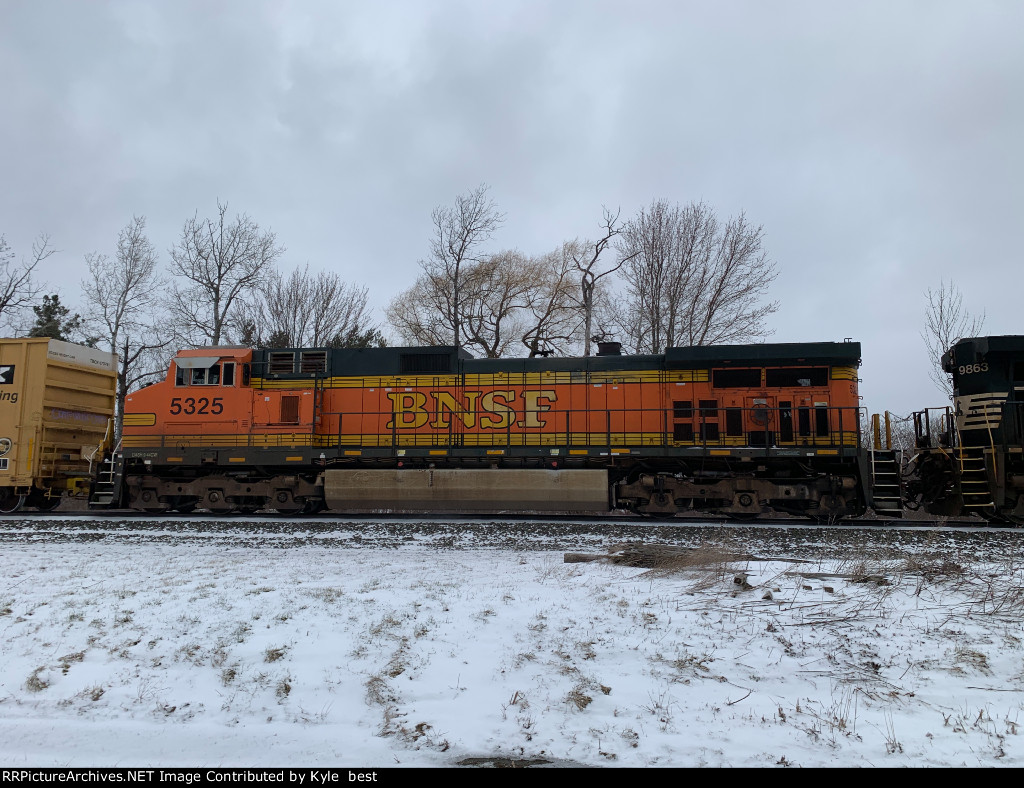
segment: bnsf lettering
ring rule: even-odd
[[[416,429],[429,423],[432,428],[441,429],[449,427],[454,416],[467,428],[504,429],[515,423],[518,427],[545,427],[547,422],[538,415],[549,410],[557,398],[555,390],[522,391],[522,418],[517,420],[518,412],[513,404],[517,392],[510,390],[498,390],[489,392],[471,391],[463,393],[464,401],[460,401],[453,395],[447,392],[429,392],[429,398],[434,401],[428,406],[428,394],[423,392],[391,392],[387,394],[392,404],[392,420],[387,423],[386,429]]]

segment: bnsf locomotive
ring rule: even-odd
[[[120,456],[93,493],[93,502],[157,512],[203,509],[223,514],[264,509],[297,514],[321,510],[604,511],[616,508],[662,517],[693,510],[747,519],[772,510],[827,520],[860,515],[870,507],[899,514],[899,487],[871,483],[873,478],[894,480],[897,469],[891,453],[869,453],[862,433],[858,392],[858,342],[672,348],[659,355],[625,356],[610,342],[593,358],[476,359],[452,347],[337,349],[263,349],[221,347],[181,351],[173,360],[166,379],[127,396]]]

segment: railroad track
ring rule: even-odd
[[[251,514],[213,515],[205,512],[153,514],[132,510],[112,510],[99,514],[85,511],[55,512],[24,511],[9,515],[0,515],[0,529],[6,524],[58,521],[71,523],[86,522],[98,527],[107,522],[222,524],[226,526],[249,524],[273,524],[279,526],[305,527],[311,525],[358,523],[364,522],[417,523],[586,523],[595,527],[610,526],[648,529],[657,526],[673,528],[719,526],[748,527],[867,528],[974,528],[1013,529],[1013,526],[992,524],[980,518],[866,518],[820,521],[797,517],[763,517],[744,519],[716,516],[685,515],[666,518],[650,517],[633,514],[600,514],[596,515],[558,514],[492,513],[485,514],[384,512],[362,513],[321,513],[301,516],[262,512]]]
[[[882,521],[853,521],[832,527],[794,518],[741,523],[722,520],[679,518],[670,521],[635,518],[595,517],[508,516],[468,517],[389,515],[322,515],[300,518],[251,515],[243,517],[161,516],[126,514],[122,517],[96,518],[88,514],[52,514],[0,518],[0,543],[10,550],[19,545],[54,545],[78,543],[137,545],[139,549],[281,549],[312,548],[329,552],[312,560],[329,560],[330,551],[357,549],[371,551],[418,549],[445,550],[560,551],[566,554],[606,554],[624,547],[648,549],[664,546],[675,550],[724,548],[729,554],[809,562],[829,557],[855,561],[902,561],[911,555],[926,555],[937,559],[1005,561],[1007,556],[1020,555],[1024,546],[1024,529],[993,528],[979,521],[965,527],[927,521],[897,521],[890,527]]]

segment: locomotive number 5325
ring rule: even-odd
[[[205,397],[201,397],[197,399],[192,397],[175,397],[171,399],[169,411],[171,415],[177,415],[183,413],[187,415],[211,413],[210,414],[217,415],[223,413],[223,399],[220,397],[215,397],[211,400]]]

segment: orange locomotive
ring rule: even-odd
[[[92,498],[97,504],[161,511],[204,508],[216,513],[250,512],[265,508],[293,514],[320,510],[596,511],[620,508],[662,517],[694,509],[745,518],[774,510],[825,518],[860,515],[869,507],[890,511],[888,497],[873,498],[869,475],[888,470],[885,457],[870,454],[861,435],[857,378],[858,342],[670,348],[662,355],[625,356],[609,342],[595,358],[476,359],[452,347],[337,349],[264,349],[221,347],[182,351],[173,359],[167,378],[127,397],[121,454]]]

